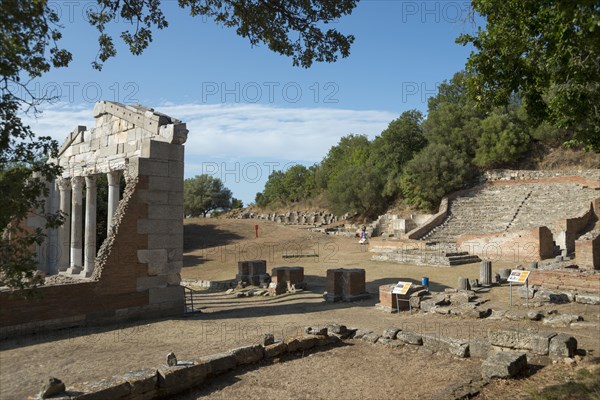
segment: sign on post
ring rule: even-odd
[[[393,289],[392,292],[394,294],[399,294],[403,295],[408,293],[408,291],[412,284],[412,282],[407,282],[399,281]]]
[[[525,284],[526,288],[525,296],[526,300],[526,307],[528,307],[529,290],[528,289],[528,277],[531,271],[517,270],[513,270],[509,276],[507,280],[509,282],[510,290],[510,306],[512,306],[512,284],[515,283]]]
[[[392,290],[392,294],[402,295],[406,295],[408,292],[412,284],[412,282],[407,282],[399,281],[396,285]],[[409,304],[409,312],[412,312],[412,310],[409,299],[401,299],[400,296],[396,296],[396,300],[398,313],[400,313],[400,309],[399,304],[400,301],[407,301]]]
[[[507,280],[508,282],[521,283],[526,283],[527,280],[530,273],[530,271],[517,270],[513,270]]]

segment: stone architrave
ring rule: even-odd
[[[58,250],[57,254],[58,260],[58,271],[65,271],[69,268],[70,252],[70,239],[71,193],[71,179],[59,178],[57,184],[59,192],[60,202],[59,208],[64,216],[64,224],[58,228]]]
[[[77,176],[71,178],[72,186],[71,228],[70,255],[70,266],[67,272],[71,274],[79,274],[82,269],[82,201],[83,177]]]
[[[85,240],[84,263],[84,269],[81,274],[83,277],[90,277],[93,273],[96,254],[96,220],[97,198],[96,176],[85,176],[86,188],[86,204],[85,227]]]
[[[107,225],[107,235],[109,235],[112,227],[112,221],[119,203],[119,195],[120,183],[121,171],[112,171],[107,173],[108,187],[108,202]]]

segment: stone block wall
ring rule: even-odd
[[[600,230],[591,232],[575,241],[575,245],[576,261],[579,268],[586,270],[600,270]]]
[[[182,314],[185,310],[183,289],[180,285],[183,254],[183,183],[184,143],[187,136],[185,124],[150,109],[139,106],[127,106],[110,102],[100,102],[95,106],[96,128],[89,130],[79,126],[67,139],[57,161],[64,168],[60,183],[60,207],[72,222],[59,228],[59,256],[55,267],[59,273],[46,278],[45,285],[37,289],[33,296],[28,296],[30,291],[7,290],[0,292],[0,337],[62,327],[109,323],[133,319]],[[86,210],[85,225],[85,258],[81,259],[83,238],[80,227],[83,223],[82,212],[71,205],[71,193],[82,189],[79,182],[85,177],[86,189],[95,189],[95,175],[109,173],[109,228],[107,238],[96,254],[95,243],[95,216]],[[120,201],[118,191],[111,194],[111,179],[121,174],[125,176],[126,188]],[[95,197],[86,196],[86,209],[95,211]]]
[[[538,261],[542,259],[550,258],[554,256],[554,243],[551,231],[546,227],[540,227],[520,231],[492,234],[472,234],[462,235],[457,238],[457,248],[462,251],[466,251],[483,259],[502,260],[516,262]]]

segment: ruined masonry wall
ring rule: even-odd
[[[118,203],[108,237],[95,255],[93,274],[87,278],[65,272],[47,278],[46,285],[37,289],[33,297],[30,290],[8,290],[0,292],[0,337],[82,325],[111,323],[134,319],[182,314],[185,310],[184,294],[180,274],[183,263],[183,201],[184,143],[187,137],[185,124],[147,108],[139,106],[127,106],[110,102],[100,102],[95,106],[96,127],[89,131],[81,126],[71,133],[62,147],[58,162],[64,168],[63,179],[120,171],[124,174],[127,183],[123,197]],[[64,251],[61,257],[70,257]]]

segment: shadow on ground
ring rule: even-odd
[[[206,224],[202,225],[198,224],[184,224],[184,252],[199,250],[206,250],[214,247],[227,245],[236,240],[244,239],[243,237],[236,233],[218,228],[215,224]]]

